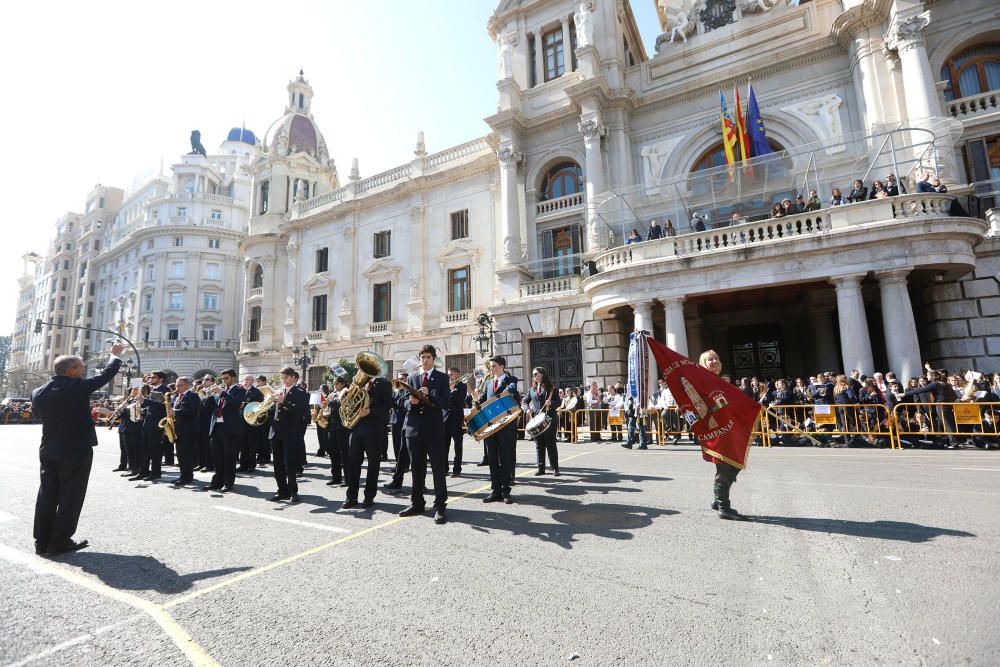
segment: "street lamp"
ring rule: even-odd
[[[479,333],[472,339],[476,342],[480,356],[486,358],[493,356],[493,338],[494,332],[493,328],[494,320],[488,313],[481,313],[477,319],[479,327]]]
[[[292,362],[301,368],[302,375],[301,376],[302,381],[307,382],[307,372],[310,365],[314,362],[318,348],[315,344],[310,345],[307,338],[303,338],[298,346],[293,347],[292,352],[295,357]]]

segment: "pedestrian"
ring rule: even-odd
[[[532,370],[532,385],[525,393],[520,406],[529,420],[533,417],[543,413],[549,418],[550,422],[543,432],[534,438],[536,444],[537,466],[536,476],[544,475],[546,471],[545,461],[547,453],[549,463],[555,476],[560,476],[556,440],[556,432],[558,425],[556,410],[559,405],[555,388],[551,381],[545,368],[537,367]]]

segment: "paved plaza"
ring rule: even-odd
[[[269,470],[239,476],[233,495],[126,481],[111,471],[118,462],[117,435],[101,428],[89,492],[77,537],[91,540],[91,548],[49,560],[32,555],[31,525],[37,481],[38,426],[6,426],[0,439],[0,600],[0,664],[75,665],[520,665],[994,664],[999,660],[1000,453],[976,451],[756,449],[733,491],[734,506],[754,519],[745,523],[722,522],[710,509],[712,469],[691,446],[628,452],[612,443],[561,445],[562,477],[533,477],[534,445],[520,441],[515,505],[481,503],[489,481],[486,468],[475,467],[482,450],[467,438],[465,477],[449,481],[449,524],[435,527],[430,516],[398,519],[407,497],[380,494],[373,509],[342,511],[343,489],[325,486],[329,464],[311,456],[298,506],[264,502],[275,486]]]

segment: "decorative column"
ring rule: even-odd
[[[585,187],[587,203],[587,209],[588,251],[597,252],[601,247],[598,223],[596,197],[605,190],[605,182],[603,162],[601,147],[601,138],[606,134],[606,126],[599,118],[595,117],[580,121],[578,127],[585,142]]]
[[[940,114],[934,75],[931,70],[925,47],[924,34],[932,16],[928,10],[898,21],[891,29],[887,39],[890,48],[898,52],[902,69],[903,86],[906,92],[907,113],[909,120],[925,119]]]
[[[887,354],[891,370],[903,381],[909,377],[918,377],[921,373],[921,358],[917,330],[907,286],[907,277],[911,269],[902,269],[876,273],[881,293],[882,315]]]
[[[514,149],[510,144],[500,148],[497,153],[500,164],[500,175],[501,223],[503,255],[504,264],[508,266],[520,263],[521,259],[521,249],[518,184],[518,165],[523,159],[523,153]]]
[[[535,32],[534,35],[535,51],[534,55],[535,71],[535,76],[534,85],[539,85],[545,82],[545,77],[543,59],[543,53],[542,36],[540,32]]]
[[[573,65],[572,44],[568,17],[563,16],[561,19],[563,42],[564,66],[564,73],[570,73],[573,69]]]
[[[687,332],[684,311],[684,297],[674,297],[661,300],[664,306],[665,318],[665,343],[668,347],[682,355],[688,356],[688,349]]]
[[[861,90],[857,91],[864,107],[865,121],[866,126],[870,128],[883,121],[884,116],[881,104],[882,97],[878,83],[876,66],[871,46],[871,38],[867,29],[861,29],[854,39],[854,56],[857,62],[856,76],[860,81]]]
[[[644,330],[650,333],[653,331],[652,322],[652,300],[647,300],[632,304],[634,316],[634,330]]]
[[[842,371],[846,374],[857,368],[862,374],[871,375],[874,371],[873,357],[861,287],[861,282],[865,273],[831,278],[830,282],[835,286],[843,366]]]
[[[810,310],[809,318],[812,325],[813,337],[813,344],[815,352],[813,358],[814,368],[810,369],[811,372],[831,370],[835,370],[838,363],[836,353],[836,338],[834,334],[834,326],[832,316],[833,307],[814,305]]]

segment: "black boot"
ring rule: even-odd
[[[716,482],[716,491],[717,507],[720,518],[728,520],[735,520],[742,521],[747,519],[737,511],[731,507],[729,496],[730,489],[732,482],[727,480]]]
[[[710,508],[713,510],[719,510],[721,489],[722,483],[718,481],[715,481],[714,486],[714,498]]]

